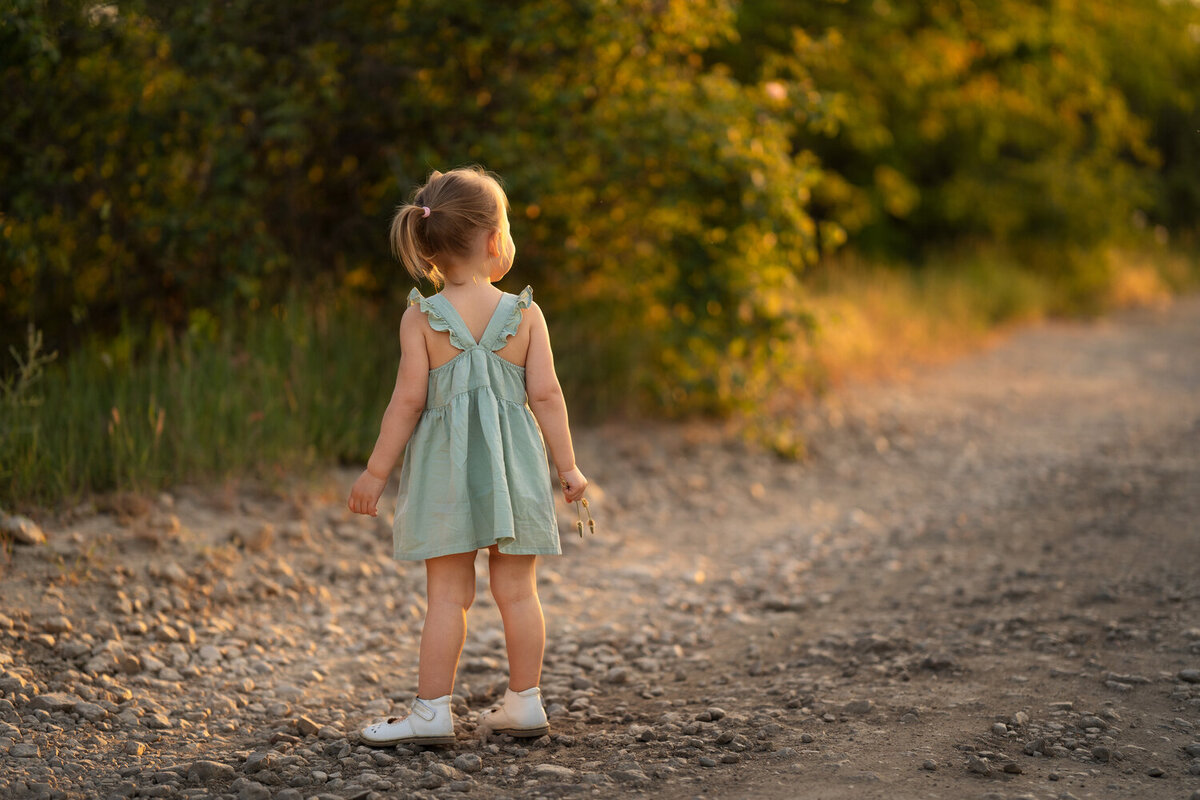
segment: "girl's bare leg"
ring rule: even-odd
[[[489,549],[490,589],[502,617],[509,663],[509,689],[519,692],[539,685],[545,645],[545,630],[542,610],[537,592],[535,571],[536,555],[507,555],[500,553],[495,545]]]
[[[466,613],[474,599],[475,590],[474,551],[425,560],[427,578],[427,609],[420,644],[418,696],[427,699],[437,698],[452,693],[458,664],[466,634]]]

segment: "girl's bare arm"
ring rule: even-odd
[[[547,325],[539,306],[535,303],[530,306],[530,342],[526,362],[526,386],[530,407],[540,426],[552,460],[565,483],[564,492],[568,502],[573,502],[583,495],[588,482],[576,466],[565,401],[555,370]]]
[[[381,423],[380,432],[366,468],[356,481],[350,495],[348,506],[353,512],[376,516],[377,503],[392,470],[408,442],[425,406],[428,383],[429,362],[424,337],[425,324],[420,309],[413,305],[403,315],[400,328],[400,335],[402,352],[395,387]]]

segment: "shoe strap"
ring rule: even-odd
[[[436,715],[436,711],[421,698],[415,698],[412,708],[412,713],[427,721],[432,721]]]

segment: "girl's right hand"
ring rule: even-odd
[[[588,481],[577,466],[568,471],[559,473],[560,484],[563,489],[565,499],[569,503],[575,502],[582,497],[588,485]]]
[[[353,486],[348,501],[348,507],[353,513],[377,516],[377,504],[386,484],[386,479],[381,479],[372,474],[368,470],[364,470]]]

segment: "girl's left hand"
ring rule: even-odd
[[[348,507],[353,513],[369,515],[373,517],[377,516],[377,504],[386,484],[386,479],[380,479],[365,469],[353,485],[348,501]]]

